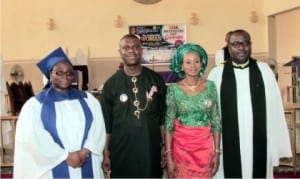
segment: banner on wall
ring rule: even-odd
[[[150,64],[165,63],[169,63],[177,47],[185,43],[186,43],[186,24],[166,24],[164,25],[141,25],[129,26],[129,33],[134,34],[139,37],[143,47],[143,55],[142,64]]]

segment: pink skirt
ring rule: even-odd
[[[172,155],[175,165],[175,178],[211,178],[210,166],[213,154],[213,139],[211,130],[211,126],[202,127],[204,126],[198,127],[193,127],[185,126],[181,125],[179,121],[175,119],[175,126],[173,135],[172,146]]]

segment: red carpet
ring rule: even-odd
[[[11,179],[12,178],[12,174],[1,174],[1,179]]]
[[[279,173],[274,173],[274,178],[300,178],[300,172],[296,172],[294,175],[294,172],[283,172]]]

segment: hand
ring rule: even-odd
[[[84,163],[87,157],[88,158],[90,154],[90,151],[86,148],[84,148],[80,150],[79,153],[80,159],[82,163]]]
[[[213,155],[213,157],[211,163],[211,172],[212,176],[214,176],[218,170],[219,166],[219,156],[220,154],[215,152]]]
[[[161,168],[165,168],[166,164],[167,164],[165,150],[166,149],[164,145],[161,147]]]
[[[79,153],[80,152],[77,151],[73,152],[69,152],[68,156],[66,160],[67,164],[74,168],[81,167],[82,164]]]
[[[174,178],[175,169],[175,165],[171,156],[171,154],[166,154],[169,155],[167,161],[167,172],[168,176],[166,177],[170,178]]]
[[[108,177],[110,178],[111,168],[111,164],[110,159],[108,155],[104,155],[103,157],[105,158],[103,158],[102,167],[104,172],[107,176]]]

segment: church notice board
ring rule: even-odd
[[[176,24],[154,25],[135,25],[129,26],[129,33],[134,34],[139,37],[142,44],[143,50],[143,55],[142,64],[159,64],[170,63],[173,55],[177,47],[187,42],[186,35],[186,24]]]

